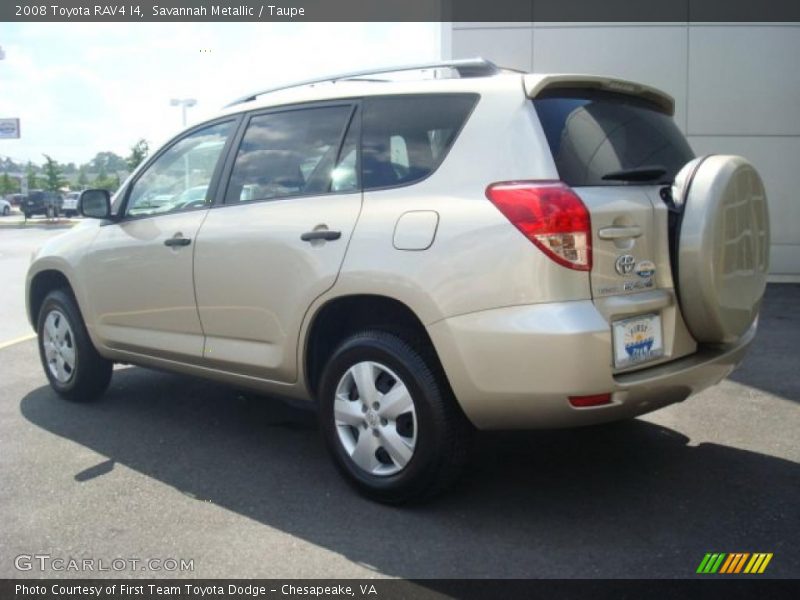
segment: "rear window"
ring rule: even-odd
[[[474,94],[443,94],[441,95],[373,97],[364,100],[362,151],[362,177],[364,189],[384,188],[411,184],[426,177],[436,170],[453,143],[479,97]]]
[[[548,92],[533,101],[562,181],[573,187],[586,186],[623,185],[624,181],[603,179],[604,174],[646,167],[661,167],[666,172],[653,182],[671,182],[682,166],[694,157],[692,150],[672,118],[658,110],[656,106],[644,100],[622,94],[596,91],[559,89]]]

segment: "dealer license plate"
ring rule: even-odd
[[[658,314],[644,315],[612,322],[612,333],[614,349],[614,362],[615,368],[622,368],[656,359],[663,355],[663,345],[661,319]]]

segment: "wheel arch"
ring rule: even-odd
[[[67,275],[61,270],[54,268],[46,268],[37,272],[31,276],[28,285],[26,301],[26,306],[29,322],[35,330],[37,326],[38,316],[45,298],[52,291],[58,289],[64,289],[73,297],[80,313],[80,307],[73,287]]]
[[[354,333],[367,329],[376,329],[397,335],[423,354],[435,360],[437,369],[442,372],[441,365],[434,345],[421,319],[408,305],[394,298],[378,294],[353,294],[332,298],[318,308],[309,321],[302,349],[301,359],[307,388],[312,398],[316,397],[322,371],[329,357],[345,338]]]

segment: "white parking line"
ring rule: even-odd
[[[36,338],[36,334],[27,334],[29,335],[19,337],[5,342],[0,342],[0,350],[1,350],[14,345],[20,343],[31,340]]]

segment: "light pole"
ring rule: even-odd
[[[178,99],[170,99],[170,106],[180,106],[182,111],[182,125],[185,127],[187,123],[187,109],[192,107],[197,104],[197,100],[192,98]]]

